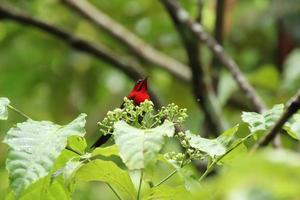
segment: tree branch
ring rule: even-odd
[[[300,90],[298,90],[297,94],[293,97],[291,99],[288,106],[281,116],[274,125],[268,132],[259,142],[254,148],[255,149],[266,146],[274,139],[285,123],[286,122],[300,109]]]
[[[96,57],[110,64],[114,67],[120,70],[126,74],[129,78],[135,81],[144,77],[145,77],[145,72],[142,71],[140,66],[136,63],[121,56],[116,54],[104,46],[97,45],[97,46],[93,44],[86,40],[71,34],[71,33],[67,32],[62,29],[55,26],[39,20],[26,15],[22,13],[17,12],[9,8],[0,5],[0,19],[5,20],[10,20],[15,21],[22,24],[32,26],[41,30],[61,40],[73,48],[80,51],[87,53]],[[156,95],[151,92],[151,96],[154,103],[159,107],[160,107],[159,101]]]
[[[182,21],[179,20],[176,15],[172,11],[171,13],[167,6],[166,8],[181,38],[183,44],[186,50],[189,62],[189,66],[192,72],[192,83],[194,95],[200,107],[203,111],[205,115],[206,120],[205,120],[208,124],[209,131],[210,131],[216,135],[221,132],[225,129],[224,122],[223,124],[221,113],[221,109],[213,90],[210,76],[207,71],[204,67],[200,60],[200,50],[199,45],[195,37]]]
[[[101,28],[123,44],[138,57],[147,61],[161,68],[166,70],[173,75],[178,78],[188,83],[191,79],[191,73],[187,66],[155,49],[125,27],[120,24],[98,9],[85,0],[60,0],[64,3],[72,8],[74,8],[78,13],[86,18],[96,25]]]
[[[223,44],[223,40],[224,24],[224,16],[225,10],[224,8],[225,4],[225,0],[216,0],[216,7],[215,16],[216,16],[214,28],[214,37],[217,42],[221,45]],[[221,65],[217,57],[214,55],[211,62],[212,72],[213,77],[214,85],[215,90],[217,91],[217,87],[219,80],[220,65]]]
[[[177,20],[184,24],[194,35],[197,39],[199,41],[204,43],[211,49],[214,54],[219,60],[230,72],[240,88],[245,94],[247,98],[251,101],[254,106],[256,111],[261,112],[265,110],[265,106],[263,102],[257,94],[253,87],[249,83],[240,70],[238,66],[230,56],[226,54],[221,45],[218,44],[215,39],[205,32],[201,24],[194,22],[190,19],[189,14],[182,8],[178,4],[177,0],[160,0],[172,15],[177,18]]]

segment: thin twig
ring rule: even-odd
[[[221,45],[223,44],[223,39],[224,25],[225,7],[225,0],[217,0],[216,3],[216,7],[215,16],[216,16],[214,28],[214,37],[217,42]],[[212,72],[213,77],[214,85],[215,90],[217,91],[217,87],[219,80],[220,69],[221,65],[219,61],[215,55],[214,55],[211,62]]]
[[[132,60],[130,60],[113,52],[105,46],[101,45],[96,45],[86,40],[72,34],[60,28],[50,24],[37,19],[31,17],[19,12],[14,11],[14,10],[4,6],[0,5],[0,19],[5,20],[12,20],[22,24],[32,26],[37,28],[61,40],[75,49],[89,54],[94,56],[110,64],[114,67],[122,71],[130,78],[135,81],[145,77],[145,73],[138,64]],[[160,105],[157,96],[151,92],[152,99],[155,105]]]
[[[158,183],[155,185],[153,186],[156,187],[157,187],[169,179],[178,172],[178,169],[176,169],[173,171],[164,178]],[[187,151],[186,151],[183,159],[180,165],[179,169],[183,168],[183,167],[189,163],[190,159],[186,160],[186,159],[188,156],[188,155]]]
[[[142,168],[141,170],[140,179],[138,189],[137,200],[140,200],[141,190],[142,185],[143,177],[144,170]]]
[[[30,117],[18,109],[13,106],[9,104],[7,107],[21,116],[27,119],[32,119]]]
[[[256,111],[261,112],[265,110],[265,106],[263,102],[254,89],[249,83],[240,70],[238,66],[232,58],[228,55],[225,52],[221,45],[211,36],[205,31],[201,24],[194,22],[190,19],[189,14],[179,5],[177,0],[160,0],[163,4],[173,16],[177,18],[183,24],[192,32],[199,42],[205,43],[212,51],[219,60],[230,72],[240,88],[245,94],[247,98],[251,101],[254,106]]]
[[[123,200],[122,199],[114,188],[108,183],[107,184],[111,190],[112,190],[119,200]]]
[[[171,74],[180,79],[188,83],[191,79],[191,73],[188,67],[178,61],[155,49],[149,44],[144,41],[135,34],[119,23],[110,17],[98,8],[97,8],[87,1],[85,0],[61,0],[61,1],[75,10],[80,14],[105,31],[124,45],[139,58],[143,59],[156,66],[166,70]]]
[[[300,109],[300,91],[299,89],[295,96],[293,96],[289,102],[289,104],[286,109],[277,121],[264,137],[260,140],[254,148],[254,150],[258,148],[266,146],[274,139],[281,129],[285,123],[286,122]]]
[[[189,66],[192,72],[192,83],[194,95],[198,103],[199,107],[203,110],[209,129],[209,131],[216,135],[224,130],[225,126],[221,114],[221,108],[218,102],[217,98],[214,93],[212,85],[211,78],[204,66],[200,60],[199,45],[195,36],[187,26],[180,20],[176,14],[166,7],[167,10],[181,38],[183,44],[186,50],[187,55],[189,62]]]
[[[156,187],[157,187],[169,179],[179,171],[177,169],[173,171],[168,175],[164,178],[158,183],[155,185],[153,186]]]
[[[243,138],[228,150],[227,149],[226,153],[216,159],[208,166],[206,170],[201,176],[198,180],[200,182],[209,174],[215,165],[219,162],[227,155],[232,151],[238,147],[244,142],[248,139],[253,136],[253,133],[250,134]]]

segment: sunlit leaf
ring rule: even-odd
[[[225,154],[227,149],[229,148],[229,144],[231,143],[234,138],[234,134],[236,133],[238,129],[238,125],[226,131],[217,138],[216,139],[212,139],[202,138],[201,136],[193,134],[189,132],[186,132],[189,139],[189,144],[196,149],[208,154],[209,156],[213,158],[216,156],[220,156]]]
[[[102,148],[104,147],[99,147],[93,150],[94,151],[90,154],[93,156],[107,156],[118,155],[118,149],[116,145],[113,145],[111,146],[106,147]]]
[[[18,195],[27,187],[49,173],[53,166],[55,161],[67,144],[67,138],[73,135],[84,136],[85,132],[84,126],[86,114],[82,114],[69,124],[64,126],[62,126],[46,121],[37,121],[29,120],[23,123],[19,123],[14,127],[9,130],[4,140],[4,143],[8,144],[10,148],[6,162],[6,167],[10,176],[10,184],[14,191]]]
[[[26,189],[24,191],[21,196],[17,197],[16,198],[13,192],[13,191],[8,194],[7,193],[6,200],[31,200],[35,199],[42,200],[51,200],[55,199],[64,200],[69,200],[71,199],[71,195],[65,188],[63,183],[59,181],[55,181],[51,184],[49,184],[49,177],[44,177],[31,185]]]
[[[70,136],[67,141],[67,146],[73,150],[82,154],[86,153],[85,152],[86,146],[87,148],[87,143],[84,137],[78,136]]]
[[[297,114],[293,115],[292,119],[285,123],[284,128],[290,136],[294,138],[295,139],[300,140],[300,114]]]
[[[7,120],[8,116],[8,110],[7,106],[8,106],[10,102],[8,98],[2,97],[0,99],[0,120]]]
[[[273,108],[267,111],[262,114],[257,113],[253,112],[243,112],[242,116],[242,120],[246,123],[247,123],[249,128],[252,133],[256,132],[260,130],[266,130],[272,126],[278,119],[283,112],[284,106],[283,104],[280,104],[273,106]]]
[[[175,131],[173,123],[166,121],[161,125],[151,129],[140,129],[133,127],[129,125],[123,121],[118,121],[120,122],[115,123],[114,137],[119,150],[120,156],[128,168],[132,170],[137,169],[141,169],[146,167],[156,162],[158,153],[161,149],[164,143],[164,136],[172,137]]]
[[[123,198],[121,199],[136,199],[137,194],[136,193],[134,186],[127,172],[118,167],[116,164],[110,161],[96,160],[94,160],[89,163],[84,165],[77,171],[76,175],[76,179],[84,181],[102,181],[108,184],[113,188],[115,189],[118,194]]]

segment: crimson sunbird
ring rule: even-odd
[[[150,100],[150,96],[148,92],[147,77],[145,78],[140,80],[136,83],[131,91],[127,96],[128,99],[133,100],[134,104],[137,106],[139,105],[146,100]],[[105,134],[107,135],[102,135],[91,147],[91,148],[95,148],[100,146],[107,142],[111,136],[113,134]],[[123,108],[123,104],[122,103],[121,108]]]

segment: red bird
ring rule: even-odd
[[[146,100],[150,100],[150,96],[148,92],[147,79],[147,77],[143,79],[138,81],[135,85],[133,89],[131,91],[127,96],[128,99],[133,100],[134,104],[138,106],[139,105]],[[111,136],[111,134],[105,134],[107,135],[102,135],[91,147],[91,148],[95,148],[100,146],[107,142]],[[122,102],[121,108],[123,108],[123,104]]]

